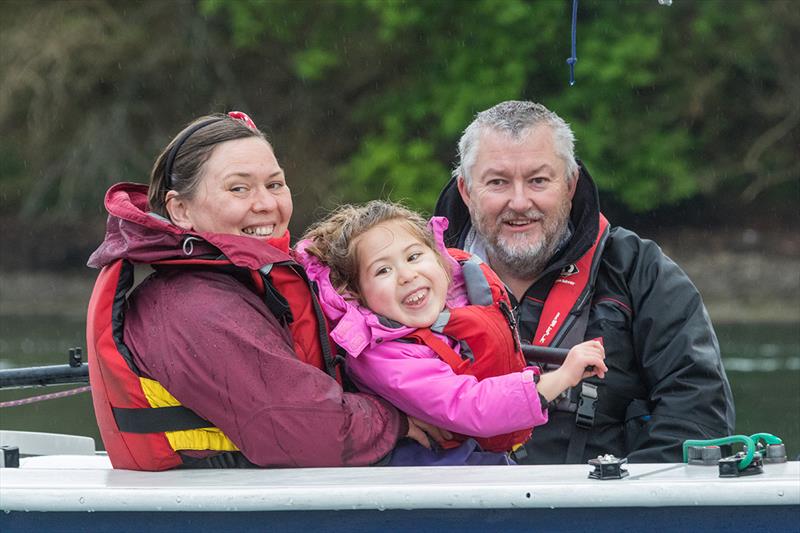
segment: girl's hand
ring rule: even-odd
[[[605,354],[603,344],[597,340],[590,340],[574,346],[569,352],[562,366],[556,370],[541,376],[537,389],[547,401],[551,401],[568,388],[575,386],[583,379],[593,376],[603,379],[608,369],[604,362]]]

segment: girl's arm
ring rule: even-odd
[[[369,390],[386,399],[401,410],[410,415],[450,431],[477,437],[488,437],[533,427],[547,422],[547,413],[543,410],[534,381],[534,369],[485,379],[479,382],[474,376],[455,374],[450,367],[433,354],[425,345],[392,342],[366,351],[356,358],[349,357],[347,363],[348,372],[362,389]]]
[[[597,340],[590,340],[579,344],[571,348],[563,364],[557,369],[541,376],[538,383],[538,391],[547,401],[551,401],[568,388],[576,386],[583,379],[595,375],[602,379],[607,371],[604,361],[605,355],[602,343]]]

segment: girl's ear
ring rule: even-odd
[[[192,230],[193,226],[190,215],[189,204],[175,191],[171,190],[167,192],[166,199],[166,209],[173,224],[185,230]]]

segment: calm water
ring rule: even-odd
[[[760,432],[772,433],[782,438],[792,459],[800,454],[800,327],[796,324],[756,324],[752,325],[722,325],[717,327],[727,372],[732,386],[737,408],[737,433],[749,435]],[[68,347],[85,345],[83,319],[55,317],[33,318],[5,317],[0,318],[0,368],[35,366],[47,364],[66,364]],[[90,394],[85,394],[23,406],[0,409],[0,428],[86,435],[95,438],[98,448],[103,446],[95,423]],[[0,391],[0,402],[72,388],[73,386]]]

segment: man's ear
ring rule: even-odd
[[[175,191],[171,190],[167,192],[166,199],[166,209],[173,224],[185,230],[191,230],[194,228],[190,218],[189,207],[186,201]]]
[[[457,185],[461,198],[465,205],[470,206],[470,194],[469,189],[462,174],[457,177]]]
[[[576,169],[573,176],[571,180],[568,180],[568,184],[569,190],[568,192],[570,201],[574,198],[574,195],[577,189],[578,181],[580,178],[580,170]]]

